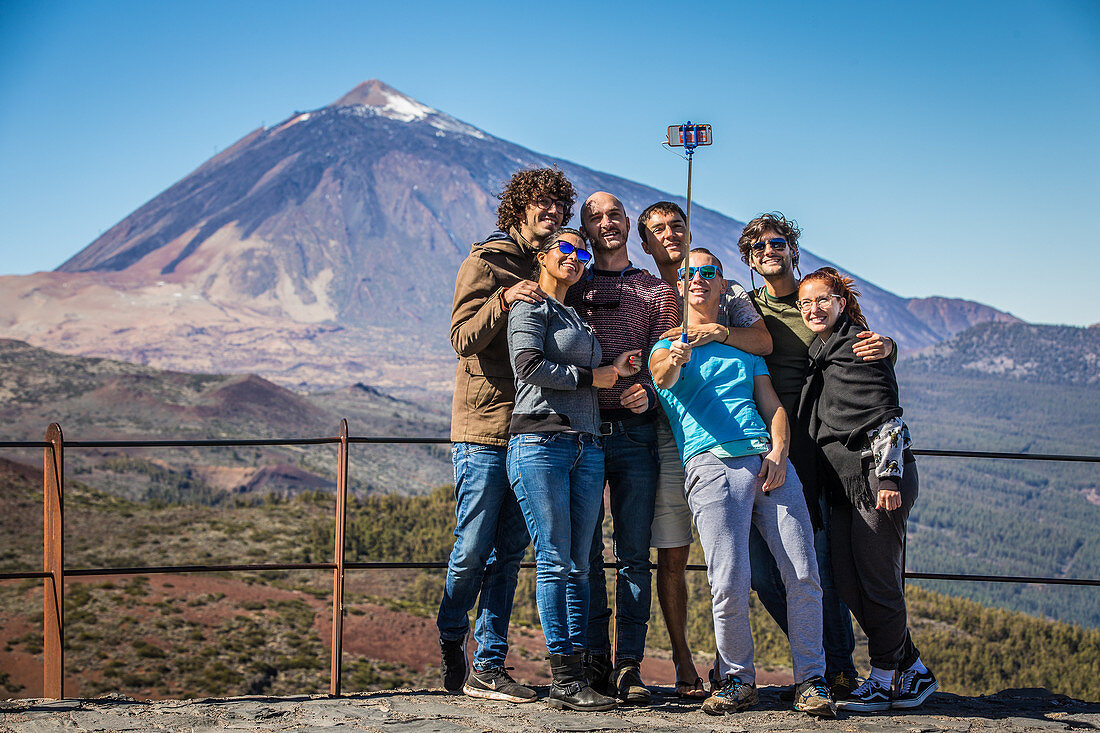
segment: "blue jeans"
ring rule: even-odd
[[[616,664],[627,660],[642,661],[651,604],[651,568],[649,560],[651,531],[659,469],[655,423],[651,421],[620,430],[618,424],[613,435],[604,436],[605,474],[610,490],[610,503],[613,522],[613,550],[620,564],[616,578],[616,635],[615,654]],[[589,566],[590,608],[587,636],[587,648],[596,653],[610,652],[609,624],[611,615],[608,603],[604,571],[602,530],[603,508],[601,500]]]
[[[470,443],[453,443],[452,450],[456,511],[455,544],[450,555],[444,593],[436,620],[441,640],[461,639],[469,630],[468,613],[477,602],[478,608],[474,637],[478,644],[474,659],[474,669],[483,670],[503,666],[508,649],[507,638],[519,566],[529,541],[525,522],[507,478],[507,448]]]
[[[829,511],[822,498],[824,528],[814,531],[814,543],[822,590],[823,638],[827,677],[843,672],[854,680],[857,674],[852,657],[855,642],[849,610],[837,591],[831,557]],[[749,554],[751,569],[751,585],[764,607],[784,632],[788,633],[786,592],[775,561],[759,532],[753,526],[749,539]]]
[[[604,466],[602,449],[597,436],[560,433],[529,433],[512,436],[508,449],[508,474],[535,548],[537,605],[549,653],[567,655],[584,648],[589,604],[589,553],[602,499]]]

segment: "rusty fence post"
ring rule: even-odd
[[[44,571],[50,575],[44,579],[44,613],[43,636],[44,663],[43,696],[47,698],[60,699],[64,698],[64,674],[63,651],[64,627],[63,603],[64,589],[63,522],[63,434],[59,424],[53,422],[47,429],[44,440],[52,445],[44,449]]]
[[[345,550],[346,504],[348,469],[348,422],[346,418],[341,421],[339,438],[337,475],[334,556],[333,618],[332,623],[330,687],[330,696],[339,697],[341,693],[341,669],[343,602]]]

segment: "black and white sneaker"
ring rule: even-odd
[[[454,694],[460,693],[466,680],[469,666],[466,648],[467,633],[463,634],[461,638],[453,640],[439,639],[441,650],[441,675],[445,690]]]
[[[475,669],[462,688],[462,692],[467,696],[498,701],[517,703],[525,703],[534,701],[537,696],[535,691],[516,682],[508,673],[505,667],[499,667],[480,671]]]
[[[880,685],[872,679],[868,678],[845,699],[836,701],[837,709],[854,712],[873,712],[889,710],[892,704],[890,690]]]
[[[895,709],[906,709],[918,707],[938,688],[938,682],[930,670],[919,672],[913,668],[900,673],[895,680],[896,689],[893,698],[891,707]]]

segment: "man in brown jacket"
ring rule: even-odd
[[[508,431],[515,395],[514,377],[508,357],[507,312],[516,300],[537,303],[546,297],[535,281],[535,254],[544,240],[571,218],[576,191],[559,169],[542,168],[517,171],[502,191],[496,233],[474,246],[457,274],[451,321],[451,342],[458,355],[451,425],[456,508],[455,544],[450,555],[445,587],[437,619],[441,646],[443,686],[449,691],[481,698],[521,703],[535,700],[534,691],[515,682],[506,672],[507,635],[519,565],[529,542],[528,530],[507,476]],[[467,613],[478,602],[475,638],[477,645],[472,673],[467,680],[466,640],[469,628]]]

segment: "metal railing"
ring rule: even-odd
[[[337,437],[291,439],[181,440],[115,440],[65,441],[60,424],[50,423],[43,441],[0,441],[0,449],[44,448],[43,478],[44,488],[43,571],[0,572],[0,580],[23,579],[42,579],[44,592],[43,652],[44,660],[44,698],[64,698],[64,583],[66,577],[183,573],[298,570],[333,570],[330,695],[340,697],[344,576],[347,570],[386,569],[445,569],[448,562],[346,562],[345,557],[345,532],[347,517],[348,451],[350,444],[448,444],[449,438],[403,437],[354,437],[349,435],[348,421],[343,419]],[[336,500],[333,561],[312,563],[270,563],[65,569],[64,564],[63,505],[64,449],[158,448],[163,447],[240,447],[330,445],[337,445]],[[1091,586],[1100,586],[1100,579],[1031,577],[911,572],[905,571],[905,578],[921,579]],[[1100,463],[1100,456],[912,449],[914,455],[944,457]],[[705,565],[687,565],[689,570],[706,570]],[[533,563],[524,562],[523,567],[533,567]]]

